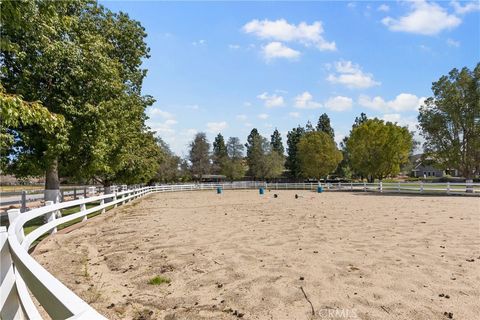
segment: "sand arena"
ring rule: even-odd
[[[48,238],[38,245],[33,255],[46,269],[101,313],[110,319],[415,319],[477,319],[480,312],[480,199],[464,197],[438,197],[335,192],[319,194],[308,191],[271,191],[260,197],[255,190],[226,191],[221,196],[212,191],[153,194],[98,216],[75,230]],[[148,283],[157,275],[170,282],[156,285]]]

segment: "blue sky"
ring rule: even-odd
[[[186,155],[187,145],[197,131],[206,131],[211,142],[219,131],[226,137],[237,136],[243,141],[254,126],[268,138],[276,126],[286,141],[286,132],[297,125],[303,125],[309,120],[315,125],[319,115],[325,112],[330,116],[338,142],[349,132],[354,118],[361,113],[397,122],[415,129],[418,106],[423,98],[431,95],[431,83],[455,67],[473,67],[480,59],[480,5],[478,1],[454,1],[434,2],[428,1],[322,2],[209,2],[101,1],[104,5],[115,11],[123,11],[142,23],[148,34],[147,42],[151,49],[151,57],[143,64],[149,71],[144,83],[144,93],[154,96],[157,101],[147,112],[150,118],[148,123],[171,147],[178,155]]]

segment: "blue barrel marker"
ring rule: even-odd
[[[222,194],[222,188],[221,187],[217,187],[217,194]]]
[[[323,191],[323,187],[322,186],[318,186],[317,189],[317,193],[322,193]]]
[[[264,194],[264,189],[265,188],[261,187],[259,189],[259,194],[262,195]]]

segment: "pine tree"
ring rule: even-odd
[[[330,119],[326,113],[323,113],[319,118],[317,125],[317,131],[325,132],[326,133],[332,137],[333,140],[334,136],[334,131],[330,123]]]
[[[287,137],[287,156],[285,166],[290,172],[291,177],[296,178],[300,178],[300,169],[297,156],[297,145],[301,138],[305,133],[305,128],[298,126],[297,128],[293,128],[292,130],[288,132]]]
[[[219,174],[222,170],[222,164],[226,159],[228,156],[224,138],[220,132],[215,138],[213,145],[212,166],[212,170],[215,174]]]
[[[285,151],[283,146],[281,134],[279,132],[277,128],[276,128],[271,136],[271,144],[272,150],[277,152],[278,153],[283,156]]]

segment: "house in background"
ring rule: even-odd
[[[448,175],[454,177],[458,177],[459,175],[457,169],[441,169],[433,164],[428,163],[432,161],[423,161],[419,158],[414,168],[412,169],[411,174],[413,177],[424,178],[433,177],[440,178],[444,177]]]

